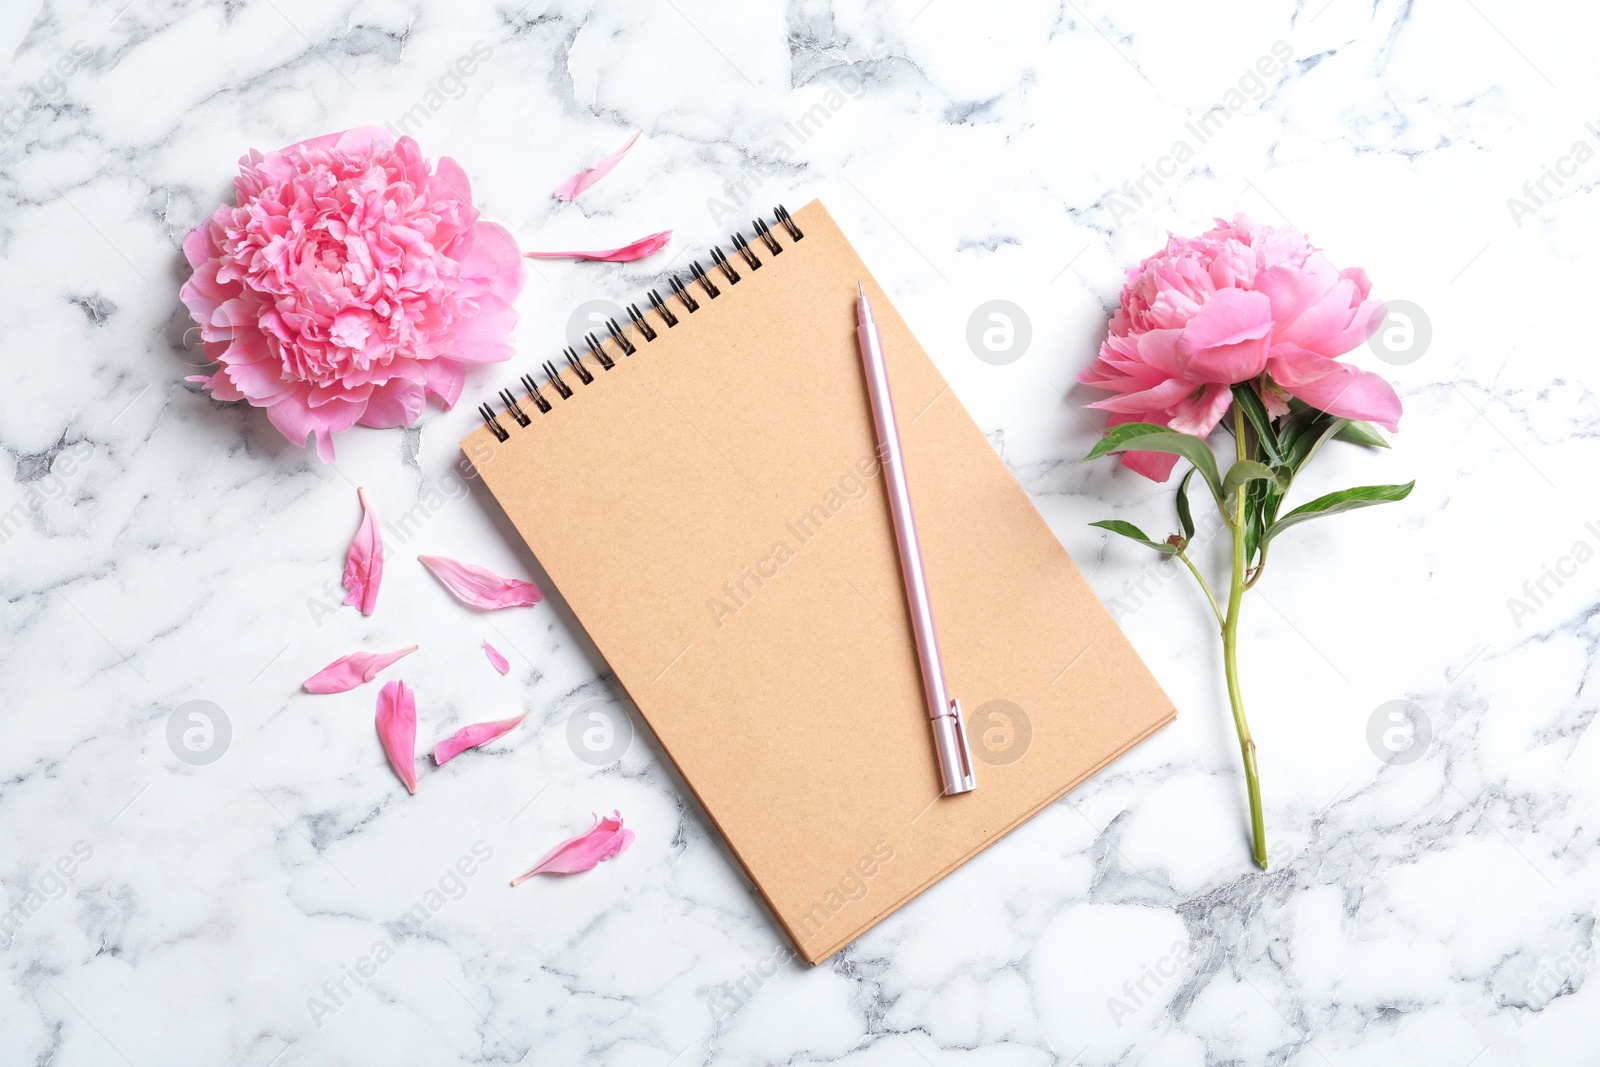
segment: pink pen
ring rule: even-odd
[[[858,282],[857,335],[867,384],[906,593],[913,626],[928,714],[931,721],[945,796],[969,792],[976,787],[959,701],[948,696],[908,484],[902,460],[902,450],[880,337],[863,287]]]

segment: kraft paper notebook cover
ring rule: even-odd
[[[736,241],[736,252],[639,316],[656,334],[648,341],[637,323],[602,341],[597,337],[579,364],[519,388],[462,447],[592,639],[804,959],[823,960],[1174,717],[1171,704],[820,202]],[[856,341],[853,296],[859,278],[878,313],[949,683],[966,712],[979,788],[943,799]]]

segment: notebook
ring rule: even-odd
[[[820,202],[790,215],[784,211],[693,269],[577,352],[506,391],[462,447],[598,649],[803,960],[824,960],[1173,718],[1174,708]],[[970,794],[943,798],[855,334],[854,294],[863,281],[881,330],[950,689],[964,707],[978,785]]]

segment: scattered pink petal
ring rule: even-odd
[[[515,886],[537,874],[572,874],[590,870],[599,863],[612,858],[628,848],[634,839],[634,832],[623,828],[621,814],[614,811],[613,816],[604,818],[597,817],[595,826],[587,833],[568,839],[555,847],[531,869],[511,881],[510,885]]]
[[[537,586],[523,580],[503,578],[482,567],[439,556],[422,555],[417,558],[426,565],[454,596],[464,604],[486,610],[537,604],[542,595]]]
[[[486,654],[494,667],[503,675],[509,674],[510,665],[508,660],[486,640],[482,643]]]
[[[570,201],[583,191],[611,172],[633,146],[643,131],[639,131],[621,148],[603,158],[592,167],[580,172],[561,184],[552,194],[559,201]]]
[[[380,691],[377,702],[376,726],[381,741],[392,768],[413,796],[417,791],[415,760],[416,712],[414,692],[401,681],[388,682]]]
[[[610,262],[626,262],[644,258],[666,247],[672,236],[672,230],[666,230],[645,237],[619,248],[593,251],[575,251],[523,252],[524,256],[537,259],[568,258]]]
[[[358,496],[363,509],[363,519],[348,550],[343,585],[347,590],[346,605],[357,606],[364,615],[370,616],[374,610],[383,571],[383,545],[381,533],[373,511],[363,489],[358,488]]]
[[[334,661],[303,683],[306,692],[323,694],[345,692],[374,679],[379,672],[417,649],[417,644],[403,649],[383,654],[360,652],[349,654]]]
[[[523,716],[505,720],[475,724],[464,727],[449,738],[438,743],[434,750],[435,763],[441,765],[467,749],[481,746],[502,736],[517,727],[527,717],[525,712]]]

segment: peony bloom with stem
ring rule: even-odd
[[[196,378],[218,399],[265,408],[273,425],[298,446],[312,438],[323,461],[334,460],[332,436],[357,424],[380,428],[413,425],[430,395],[450,408],[460,395],[466,366],[509,359],[516,314],[511,305],[525,282],[525,263],[508,231],[480,219],[472,206],[467,176],[449,157],[431,168],[415,141],[371,126],[317,137],[265,155],[253,150],[241,159],[234,206],[224,205],[187,235],[182,246],[194,273],[181,291],[216,371]]]
[[[1339,270],[1296,232],[1257,225],[1240,215],[1195,238],[1170,237],[1166,247],[1130,272],[1101,353],[1078,380],[1114,395],[1091,405],[1109,412],[1107,433],[1085,459],[1120,453],[1124,465],[1153,480],[1165,481],[1181,459],[1191,464],[1176,492],[1177,532],[1159,542],[1131,523],[1115,519],[1092,523],[1183,562],[1206,596],[1222,640],[1225,679],[1245,770],[1255,861],[1265,870],[1267,854],[1256,749],[1246,720],[1238,664],[1238,634],[1243,595],[1260,580],[1274,538],[1310,519],[1406,498],[1415,483],[1340,489],[1284,511],[1293,479],[1329,439],[1340,438],[1371,447],[1388,447],[1373,423],[1395,432],[1402,406],[1388,382],[1339,359],[1366,340],[1382,322],[1383,306],[1372,298],[1366,273],[1358,269]],[[1196,529],[1188,493],[1197,473],[1232,542],[1230,574],[1224,602],[1187,553]],[[1224,471],[1207,438],[1221,425],[1230,436],[1231,465]]]
[[[1099,356],[1077,380],[1115,395],[1089,405],[1108,412],[1108,426],[1141,422],[1204,438],[1225,418],[1234,400],[1233,385],[1252,381],[1264,406],[1274,417],[1286,414],[1292,399],[1337,417],[1372,422],[1395,431],[1401,402],[1384,379],[1338,360],[1374,333],[1382,314],[1382,304],[1370,296],[1369,280],[1362,269],[1340,270],[1295,231],[1257,225],[1242,214],[1195,238],[1169,237],[1167,246],[1130,271]],[[1169,478],[1176,456],[1136,449],[1123,454],[1123,464],[1157,481]]]

